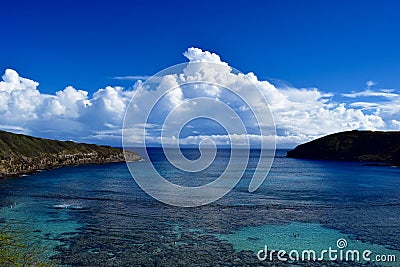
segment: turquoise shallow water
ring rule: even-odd
[[[19,231],[23,230],[30,234],[28,236],[30,240],[39,241],[40,245],[47,249],[47,255],[52,256],[57,255],[56,246],[68,246],[68,242],[63,242],[62,240],[70,238],[78,234],[79,230],[83,225],[72,219],[69,214],[70,210],[64,205],[56,205],[47,208],[52,209],[58,209],[56,211],[43,214],[43,208],[41,203],[37,203],[30,201],[23,202],[19,201],[17,205],[16,201],[8,206],[0,208],[1,219],[8,223],[7,229],[11,231]]]
[[[366,262],[362,257],[362,253],[368,249],[373,253],[368,258],[375,262],[375,255],[382,255],[386,256],[393,255],[400,260],[400,251],[396,250],[388,249],[384,246],[360,241],[351,236],[334,229],[327,228],[315,223],[303,223],[295,222],[290,224],[278,225],[266,225],[255,227],[245,227],[230,234],[217,235],[221,240],[226,240],[232,244],[234,249],[239,251],[244,250],[250,250],[256,253],[260,250],[264,250],[267,245],[267,251],[276,250],[284,250],[288,253],[294,249],[300,253],[304,250],[312,250],[316,252],[317,258],[324,258],[329,261],[329,257],[326,253],[321,256],[321,252],[330,248],[339,252],[333,255],[340,256],[339,251],[358,250],[360,253],[360,262]],[[345,244],[338,247],[338,240],[344,240]],[[393,261],[386,264],[393,267]],[[352,260],[354,258],[350,257],[348,259]],[[347,260],[344,256],[343,260]]]
[[[48,253],[67,266],[155,266],[159,265],[168,266],[262,265],[254,252],[267,245],[271,248],[283,249],[288,248],[294,249],[309,245],[315,249],[335,245],[338,238],[345,237],[350,246],[359,249],[367,248],[377,253],[386,254],[394,250],[398,253],[400,245],[400,194],[400,168],[367,167],[355,162],[329,162],[289,159],[284,157],[286,151],[278,151],[271,171],[266,181],[255,193],[249,193],[247,189],[258,159],[256,151],[252,151],[247,170],[236,188],[217,202],[198,208],[178,208],[165,205],[151,198],[139,188],[130,175],[125,163],[68,167],[0,181],[0,224],[21,225],[47,243]],[[229,150],[220,151],[214,164],[200,174],[187,174],[171,166],[162,154],[161,150],[152,148],[149,152],[156,167],[166,178],[178,184],[196,186],[214,180],[226,166]],[[185,154],[194,159],[199,152],[195,150],[186,150]],[[143,162],[135,162],[134,167],[140,169]],[[397,261],[389,266],[399,266]]]

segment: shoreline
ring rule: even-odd
[[[55,170],[56,169],[68,167],[88,166],[89,165],[101,165],[114,164],[126,162],[126,163],[131,162],[138,162],[142,160],[141,158],[137,160],[128,161],[124,160],[120,161],[114,161],[98,163],[90,163],[76,164],[60,165],[52,167],[45,168],[32,170],[24,172],[14,173],[10,173],[6,175],[0,175],[0,180],[4,179],[8,179],[24,177],[30,175],[42,172]]]
[[[14,178],[32,174],[42,171],[47,171],[59,168],[71,166],[93,165],[98,164],[98,165],[115,163],[140,161],[141,157],[136,153],[129,151],[122,152],[124,151],[110,147],[110,153],[106,155],[104,153],[100,154],[95,152],[90,153],[64,154],[56,154],[44,155],[40,157],[8,157],[10,158],[0,160],[0,179]]]
[[[0,178],[18,177],[34,173],[43,170],[49,170],[61,167],[68,166],[90,164],[99,164],[114,163],[128,161],[139,161],[141,158],[137,153],[109,146],[83,143],[78,143],[71,141],[60,141],[34,137],[21,134],[17,134],[0,130]]]

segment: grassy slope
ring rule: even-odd
[[[0,177],[18,176],[20,175],[34,172],[40,169],[51,169],[57,167],[72,165],[89,164],[99,164],[125,161],[125,157],[129,161],[134,161],[140,159],[139,155],[133,152],[126,151],[125,154],[119,149],[108,146],[100,146],[92,144],[77,143],[70,141],[61,141],[38,138],[24,135],[0,131]]]
[[[61,141],[38,138],[25,135],[11,133],[4,131],[0,131],[0,158],[6,158],[11,156],[18,157],[24,156],[25,157],[33,157],[45,154],[71,153],[89,153],[95,151],[99,153],[116,152],[120,150],[111,147],[103,146],[99,146],[92,144],[77,143],[70,141]]]
[[[298,146],[293,150],[288,152],[287,156],[297,158],[325,159],[330,160],[346,160],[367,161],[388,162],[396,164],[400,164],[400,132],[358,131],[350,131],[346,132],[342,132],[329,135],[304,144]]]

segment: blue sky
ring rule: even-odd
[[[130,75],[151,75],[167,66],[183,62],[182,51],[192,46],[215,52],[232,65],[244,72],[253,71],[260,77],[281,79],[298,87],[317,87],[323,90],[334,91],[361,90],[367,80],[375,80],[384,87],[399,88],[400,56],[398,46],[400,42],[400,20],[398,16],[400,5],[398,1],[164,1],[17,1],[2,2],[2,14],[0,18],[3,40],[0,44],[0,67],[17,69],[22,75],[39,80],[42,92],[52,92],[71,85],[91,92],[107,84],[114,84],[107,77]]]
[[[79,90],[87,91],[86,101],[93,101],[95,92],[107,86],[122,86],[127,90],[133,86],[134,81],[113,79],[113,77],[151,75],[169,66],[188,61],[181,53],[193,46],[219,55],[221,60],[245,73],[253,72],[260,81],[269,81],[278,88],[316,88],[321,94],[330,93],[335,105],[345,104],[346,109],[358,109],[355,103],[384,104],[387,109],[385,114],[377,114],[377,109],[358,108],[366,115],[375,113],[387,124],[376,128],[381,129],[397,130],[395,120],[399,113],[394,109],[400,84],[400,52],[398,48],[400,41],[400,19],[398,15],[400,5],[397,1],[103,1],[8,1],[2,4],[0,20],[2,27],[0,47],[0,72],[10,69],[17,71],[20,76],[40,83],[34,88],[42,94],[53,95],[71,85],[79,96]],[[2,129],[16,129],[40,136],[51,137],[54,130],[38,131],[43,120],[34,126],[22,120],[20,124],[0,112]],[[291,139],[292,144],[317,136],[305,134],[303,138]],[[67,138],[68,130],[54,137]],[[113,95],[111,91],[105,90],[98,94]],[[96,142],[113,142],[105,140],[87,139]],[[55,123],[50,112],[47,120]],[[370,90],[378,93],[359,93]],[[348,126],[333,130],[353,128]]]

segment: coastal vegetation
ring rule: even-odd
[[[37,171],[43,169],[51,169],[63,166],[86,164],[99,164],[117,162],[121,162],[126,160],[131,161],[139,160],[140,158],[138,154],[130,152],[123,153],[122,149],[115,148],[108,146],[100,146],[93,144],[77,143],[70,141],[62,141],[37,138],[25,135],[12,133],[4,131],[0,131],[0,177],[5,177],[16,176]]]
[[[48,259],[46,252],[46,248],[40,241],[40,239],[34,236],[26,234],[23,229],[17,228],[13,225],[12,230],[10,225],[4,225],[0,227],[0,267],[21,266],[25,266],[48,267],[57,266],[56,262]]]
[[[350,161],[371,162],[375,162],[387,165],[393,165],[400,166],[400,132],[398,131],[385,132],[381,131],[359,131],[355,130],[345,132],[335,133],[298,146],[293,150],[287,152],[287,157],[294,158],[314,159],[323,160],[339,160]]]

